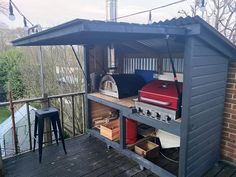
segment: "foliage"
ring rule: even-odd
[[[23,47],[13,48],[9,45],[9,41],[11,41],[17,38],[23,37],[24,33],[22,29],[6,29],[0,28],[0,58],[5,58],[4,60],[0,59],[2,63],[0,66],[0,79],[4,80],[4,86],[3,89],[5,90],[7,86],[6,81],[10,81],[15,84],[11,87],[18,88],[17,93],[22,93],[20,88],[24,88],[23,94],[23,98],[30,98],[41,97],[43,92],[42,81],[42,71],[44,80],[44,93],[51,95],[56,95],[66,93],[70,93],[84,90],[83,77],[83,73],[79,67],[74,55],[72,51],[70,46],[43,46],[40,53],[40,47]],[[71,105],[66,104],[69,100],[63,98],[64,110],[65,129],[71,130],[71,126],[73,122],[72,113],[72,109]],[[80,100],[75,99],[76,111],[76,129],[78,129],[78,132],[82,132],[83,112]],[[6,65],[5,61],[6,59],[5,55],[7,54],[11,59],[11,63],[15,63],[14,72],[8,73],[9,69],[1,69]],[[83,48],[75,46],[77,52],[82,63],[83,63]],[[31,104],[40,109],[42,104],[38,103]],[[60,100],[55,100],[55,104],[58,105]],[[41,72],[41,69],[41,60],[43,68]],[[18,58],[17,60],[13,60],[12,58]],[[7,76],[3,79],[2,75]],[[69,135],[72,132],[68,131]],[[0,80],[0,85],[2,85],[1,81]],[[12,81],[17,80],[18,82]],[[1,87],[0,90],[1,93]]]
[[[0,107],[0,124],[6,119],[9,117],[11,113],[10,112],[7,108],[3,107]]]
[[[5,2],[1,0],[0,3],[0,14],[8,15],[7,14],[8,11],[7,6],[7,2]]]
[[[23,61],[22,57],[22,53],[15,49],[11,49],[0,53],[0,69],[1,67],[0,74],[0,91],[4,91],[6,92],[8,88],[9,85],[13,93],[13,98],[16,99],[22,98],[24,94],[24,88],[22,80],[20,71],[19,70],[18,63]]]

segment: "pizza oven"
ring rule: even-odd
[[[138,75],[134,74],[107,74],[101,79],[99,87],[99,92],[105,95],[121,99],[124,98],[133,96],[138,95],[138,91],[144,86],[144,81],[142,77]]]

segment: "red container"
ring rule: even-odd
[[[148,103],[162,107],[177,110],[178,106],[178,95],[176,90],[175,83],[171,81],[153,80],[144,86],[139,92],[139,101]],[[179,83],[180,92],[182,92],[182,87],[183,87],[182,83]]]
[[[126,144],[132,144],[136,143],[137,139],[137,122],[131,119],[128,119],[127,117],[126,122]]]

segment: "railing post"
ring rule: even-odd
[[[27,116],[28,126],[29,138],[29,142],[30,150],[32,150],[32,141],[31,126],[30,113],[29,106],[29,102],[26,102],[27,110]]]
[[[1,143],[0,146],[0,177],[4,177],[3,170],[3,164],[1,150]]]
[[[82,103],[81,102],[82,106],[81,108],[83,109],[81,109],[82,113],[82,118],[83,116],[82,120],[83,120],[82,124],[83,128],[82,129],[84,135],[85,131],[85,107],[84,103],[85,105],[84,99],[84,95],[80,96],[82,95],[78,95],[81,97]]]
[[[10,106],[12,121],[13,134],[14,142],[15,150],[15,154],[18,154],[18,144],[17,135],[15,122],[14,107],[12,99],[12,91],[9,91],[9,96]]]
[[[60,108],[61,122],[62,130],[64,133],[64,120],[63,107],[63,100],[61,96],[60,99]]]
[[[74,99],[74,95],[72,95],[72,122],[73,132],[73,136],[75,136],[75,112]]]

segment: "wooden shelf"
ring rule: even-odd
[[[99,98],[107,101],[116,103],[122,106],[124,106],[130,108],[135,107],[135,103],[133,99],[138,98],[135,96],[126,98],[120,99],[109,96],[107,96],[97,92],[93,93],[90,93],[89,96],[91,96]]]
[[[135,104],[133,99],[137,97],[130,97],[122,99],[120,99],[104,95],[96,92],[97,93],[92,93],[88,94],[88,99],[105,105],[121,111],[132,113],[135,109]]]

